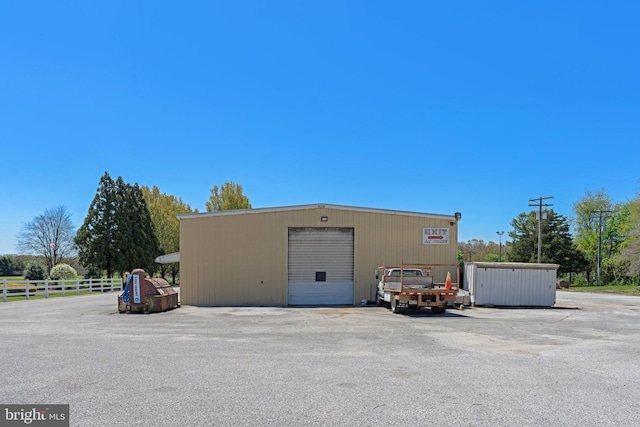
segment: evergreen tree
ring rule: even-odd
[[[117,227],[116,218],[117,204],[115,190],[115,183],[106,171],[100,180],[98,188],[83,224],[79,229],[74,240],[78,249],[79,260],[82,265],[98,270],[106,270],[107,277],[111,278],[118,263],[118,253],[115,244],[115,235]]]
[[[108,277],[113,277],[114,271],[122,274],[135,268],[142,268],[152,275],[154,268],[154,258],[160,254],[158,242],[144,198],[138,185],[129,185],[120,177],[114,182],[106,171],[83,224],[79,230],[74,241],[79,249],[79,256],[82,264],[93,268],[106,270]]]
[[[120,203],[117,228],[115,240],[122,256],[118,258],[117,270],[122,274],[126,271],[131,271],[136,268],[143,268],[148,273],[152,275],[156,268],[154,260],[160,253],[159,243],[154,230],[153,223],[142,192],[138,184],[131,185],[126,184],[120,176],[116,182],[117,199]]]
[[[558,273],[582,272],[587,264],[583,253],[576,248],[571,235],[567,218],[556,213],[552,210],[546,210],[547,218],[542,220],[541,229],[542,238],[541,257],[541,263],[553,263],[559,265]],[[538,227],[535,210],[529,213],[520,213],[511,223],[513,230],[508,234],[512,240],[509,261],[537,263]]]

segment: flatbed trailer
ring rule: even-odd
[[[407,309],[418,309],[426,307],[436,314],[443,314],[446,310],[447,306],[455,302],[458,290],[458,283],[452,283],[449,272],[445,283],[437,284],[433,281],[433,265],[419,264],[403,264],[399,266],[382,266],[377,269],[377,276],[379,280],[377,299],[377,305],[389,304],[392,312],[400,314],[405,313]],[[451,265],[457,268],[456,277],[459,277],[459,266]]]

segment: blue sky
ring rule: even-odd
[[[529,209],[529,198],[552,196],[555,211],[571,217],[573,204],[590,191],[606,190],[616,202],[634,198],[640,189],[640,58],[638,54],[640,5],[636,2],[396,1],[322,1],[217,1],[195,2],[127,1],[94,2],[6,1],[0,8],[0,253],[15,253],[16,236],[24,224],[51,207],[66,206],[76,227],[82,223],[103,173],[142,185],[156,186],[203,211],[211,187],[231,180],[242,185],[254,208],[323,203],[448,214],[461,211],[460,240],[478,239],[498,241],[496,231],[509,231],[512,218]]]

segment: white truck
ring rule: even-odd
[[[455,303],[458,287],[452,285],[449,273],[444,284],[434,284],[433,275],[433,267],[428,265],[402,265],[397,267],[380,266],[376,272],[376,277],[379,281],[376,300],[378,307],[388,303],[392,312],[402,314],[409,308],[418,309],[428,306],[434,314],[439,314],[445,313],[447,306]]]

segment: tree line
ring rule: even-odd
[[[158,264],[154,261],[158,256],[179,251],[179,214],[197,212],[180,198],[161,192],[157,186],[150,187],[126,183],[121,176],[114,180],[107,171],[100,179],[97,190],[82,224],[76,231],[73,226],[70,215],[64,206],[46,210],[24,226],[18,237],[18,249],[38,257],[48,272],[65,261],[76,260],[86,271],[85,277],[122,275],[136,268],[143,268],[150,274],[159,273],[160,277],[170,274],[174,283],[179,271],[179,264]],[[214,185],[206,205],[207,211],[252,208],[248,197],[242,194],[242,185],[226,181],[221,187]],[[18,270],[26,271],[32,264],[18,263],[19,257],[6,255],[0,258],[0,275],[14,275]]]
[[[179,251],[179,214],[197,212],[180,198],[161,192],[159,188],[126,183],[120,176],[114,181],[106,171],[100,179],[98,187],[82,225],[76,231],[65,207],[61,206],[46,210],[24,226],[18,237],[18,249],[27,254],[36,256],[43,261],[46,272],[66,261],[74,260],[85,269],[87,277],[105,274],[109,277],[142,267],[151,274],[159,273],[162,278],[169,274],[174,282],[179,272],[179,264],[158,264],[154,262],[156,256]],[[587,283],[594,283],[599,269],[602,283],[640,283],[640,195],[628,202],[614,203],[605,190],[594,193],[588,192],[573,205],[574,216],[569,218],[550,209],[545,210],[540,222],[541,232],[541,262],[559,264],[559,275]],[[475,239],[458,243],[459,261],[484,261],[537,262],[538,244],[538,220],[535,211],[519,213],[511,222],[512,229],[508,233],[509,239],[502,244]],[[226,181],[222,186],[211,188],[206,207],[207,211],[250,209],[251,205],[241,185]],[[0,258],[0,275],[14,275],[17,271],[29,269],[35,261],[30,258],[26,264],[21,257],[5,255]]]
[[[640,194],[628,202],[614,203],[604,189],[596,193],[588,192],[573,205],[574,218],[568,218],[550,209],[544,210],[541,222],[541,262],[559,264],[558,274],[562,277],[587,284],[597,283],[597,273],[599,264],[601,284],[640,284]],[[506,241],[502,247],[502,260],[513,262],[537,262],[538,246],[538,211],[521,212],[511,222],[512,229],[508,234],[510,241]],[[463,261],[498,261],[500,248],[498,243],[474,239],[458,244],[459,258]]]

